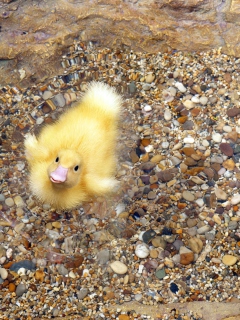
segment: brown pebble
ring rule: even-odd
[[[9,286],[9,291],[11,292],[15,292],[16,288],[15,284],[14,283],[10,283]]]
[[[226,112],[229,117],[233,117],[237,116],[240,112],[240,108],[234,107],[235,108],[228,109],[227,112]]]
[[[181,116],[183,117],[180,117],[176,120],[181,124],[183,124],[188,120],[188,116]]]
[[[195,153],[195,149],[191,147],[186,147],[182,149],[183,153],[187,156],[190,156]]]
[[[232,156],[233,154],[233,149],[230,145],[229,143],[221,143],[219,146],[221,151],[226,155],[228,156]]]
[[[184,265],[187,265],[191,263],[192,261],[193,263],[194,257],[194,253],[192,252],[187,252],[189,253],[184,253],[180,254],[180,263]]]
[[[190,109],[192,110],[190,111],[193,117],[194,117],[198,116],[201,110],[198,108],[192,108],[194,109]]]
[[[130,157],[132,162],[135,163],[139,161],[139,157],[138,156],[134,150],[133,149],[130,153]]]

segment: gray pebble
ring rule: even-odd
[[[5,196],[2,194],[0,194],[0,202],[6,201],[5,200]]]
[[[57,264],[57,269],[60,274],[64,276],[66,276],[68,273],[68,271],[63,264],[59,264],[58,266]]]
[[[58,107],[64,107],[66,103],[66,101],[64,97],[60,92],[59,94],[58,94],[52,98],[53,103]]]
[[[135,93],[136,91],[136,86],[134,81],[132,81],[129,85],[129,92],[131,93]]]
[[[23,295],[27,290],[27,288],[25,284],[20,283],[17,287],[16,290],[16,294],[18,297]]]
[[[80,290],[77,294],[79,300],[80,300],[84,299],[87,295],[88,293],[88,289],[87,288],[84,288],[80,289]]]
[[[110,257],[110,251],[108,249],[104,249],[100,251],[97,256],[97,260],[100,265],[104,265],[105,264],[109,261]]]
[[[237,229],[238,223],[237,221],[230,221],[228,227],[230,230],[234,230]]]

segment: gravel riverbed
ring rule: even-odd
[[[120,306],[129,301],[148,306],[156,306],[161,304],[203,301],[214,302],[239,302],[240,266],[240,103],[240,59],[221,54],[221,49],[198,53],[171,52],[154,54],[137,53],[126,49],[96,49],[92,44],[75,43],[60,62],[66,70],[64,74],[53,78],[44,83],[24,89],[7,86],[0,90],[0,260],[0,319],[46,319],[69,316],[73,319],[154,319],[149,315],[131,311],[122,311]],[[122,114],[119,127],[117,176],[119,188],[115,195],[104,198],[97,198],[74,210],[57,211],[33,198],[28,187],[28,167],[24,156],[23,139],[28,132],[39,132],[42,126],[53,122],[63,110],[79,99],[88,82],[93,80],[102,81],[114,86],[124,99]],[[176,309],[167,314],[160,314],[156,319],[204,319],[201,314],[188,311],[179,313]]]

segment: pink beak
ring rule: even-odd
[[[66,181],[67,177],[68,169],[63,167],[60,164],[55,171],[51,172],[50,176],[50,180],[54,183],[62,183]]]

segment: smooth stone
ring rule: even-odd
[[[78,299],[80,300],[84,299],[87,295],[89,291],[87,288],[81,288],[79,292],[77,294]]]
[[[200,100],[200,104],[205,105],[208,103],[208,98],[206,96],[202,96],[201,98],[200,96],[199,102]]]
[[[9,199],[8,197],[5,201],[5,204],[10,207],[12,207],[14,204],[14,200],[13,199],[9,197]]]
[[[169,142],[168,141],[164,141],[163,143],[162,141],[162,148],[164,149],[168,149],[169,147]]]
[[[185,93],[187,89],[186,88],[182,83],[178,82],[177,83],[176,81],[175,86],[180,92]]]
[[[46,92],[45,90],[42,96],[43,99],[46,100],[50,99],[53,95],[53,93],[52,92],[47,90]]]
[[[194,260],[194,253],[190,250],[187,248],[183,246],[184,247],[181,247],[179,252],[180,254],[180,263],[184,265],[187,265],[193,262]]]
[[[189,100],[185,100],[183,103],[183,104],[187,110],[193,109],[195,107],[195,103],[193,101]]]
[[[143,296],[141,295],[143,294],[135,294],[134,299],[139,302],[140,301],[141,301]]]
[[[64,97],[61,93],[59,93],[53,97],[52,100],[52,101],[57,107],[61,107],[61,108],[65,106],[66,102],[65,98]]]
[[[60,274],[64,276],[68,275],[68,269],[62,264],[58,264],[57,267],[57,269],[59,273]]]
[[[166,275],[165,269],[163,268],[161,269],[160,269],[155,272],[155,276],[159,279],[163,279]]]
[[[201,234],[205,234],[204,233],[209,231],[210,230],[210,226],[208,225],[204,225],[206,226],[203,226],[197,229],[197,233],[201,235]]]
[[[0,202],[4,202],[5,200],[5,196],[2,194],[0,194]]]
[[[97,256],[97,260],[100,265],[104,265],[105,264],[109,261],[110,257],[110,251],[108,249],[104,249],[102,250],[99,252],[98,252]]]
[[[152,239],[152,245],[155,247],[159,247],[165,249],[167,244],[166,242],[162,236],[156,236],[156,237]]]
[[[183,191],[182,196],[184,199],[190,202],[194,201],[195,200],[195,196],[189,191]]]
[[[232,255],[224,255],[222,259],[222,261],[225,265],[230,266],[234,265],[237,261],[238,260],[237,257],[236,257]]]
[[[141,258],[145,258],[149,255],[150,251],[148,246],[146,244],[142,243],[143,244],[137,244],[135,249],[135,253],[137,257]]]
[[[223,131],[228,132],[226,133],[232,132],[232,127],[227,125],[223,126]]]
[[[228,196],[227,196],[226,192],[225,192],[219,188],[216,188],[215,190],[215,194],[217,198],[222,200],[226,200]]]
[[[238,227],[238,222],[236,221],[230,221],[228,225],[228,228],[231,230],[236,230]]]
[[[145,91],[147,91],[151,89],[151,84],[145,83],[142,85],[142,89]]]
[[[145,80],[147,83],[152,83],[154,81],[155,77],[156,76],[152,73],[150,73],[146,75]]]
[[[237,194],[233,196],[230,202],[231,202],[232,205],[235,205],[239,203],[240,201],[240,194]]]
[[[222,141],[222,135],[220,133],[216,133],[216,132],[212,134],[212,138],[214,142],[219,143]]]
[[[4,281],[8,276],[8,271],[4,268],[0,268],[0,276]]]
[[[233,149],[230,145],[229,143],[221,143],[219,146],[221,151],[226,155],[228,156],[228,157],[233,155]]]
[[[136,85],[134,81],[131,81],[128,87],[129,87],[129,91],[132,95],[133,94],[135,93],[137,89]]]
[[[195,103],[199,103],[200,101],[199,97],[195,96],[194,95],[191,99],[191,101]]]
[[[26,204],[25,203],[21,196],[17,196],[13,198],[14,201],[16,206],[18,207],[22,207]]]
[[[148,199],[150,200],[154,200],[156,197],[156,193],[154,191],[150,191],[148,194]]]
[[[172,116],[170,110],[168,109],[166,109],[164,113],[164,119],[167,121],[171,120]]]
[[[185,137],[183,140],[184,143],[187,144],[191,144],[195,142],[193,141],[195,141],[193,137],[187,136],[189,137]]]
[[[27,288],[25,284],[20,283],[17,287],[16,290],[16,294],[18,297],[23,295],[27,290]]]
[[[154,230],[150,229],[151,230],[148,230],[142,234],[142,238],[144,243],[148,243],[155,237],[156,233]]]
[[[122,262],[117,260],[117,261],[112,262],[110,265],[110,266],[115,273],[120,274],[125,274],[128,270],[127,266],[123,263]]]
[[[35,263],[30,260],[23,260],[12,264],[10,268],[11,271],[15,271],[16,272],[21,268],[23,268],[29,270],[35,270],[36,266]]]

